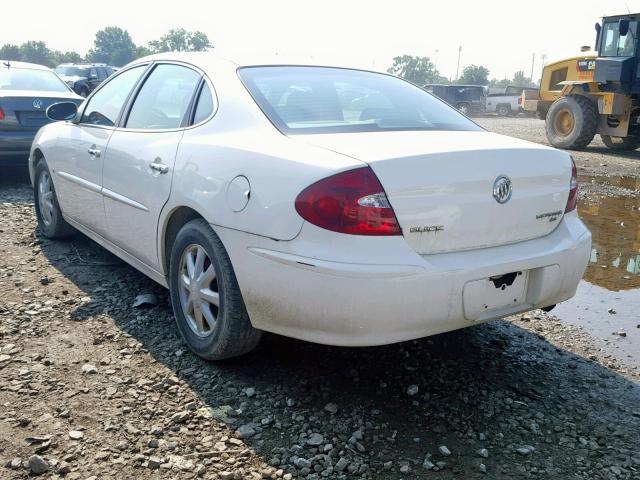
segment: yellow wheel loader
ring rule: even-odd
[[[606,146],[616,150],[636,150],[640,145],[640,41],[638,41],[640,14],[603,17],[602,24],[596,24],[596,51],[549,64],[544,67],[539,91],[523,91],[522,106],[525,111],[536,112],[538,116],[546,121],[546,134],[549,141],[555,147],[566,149],[582,149],[592,141],[596,133],[600,135]]]

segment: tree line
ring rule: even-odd
[[[489,79],[490,72],[489,69],[481,65],[469,65],[463,68],[462,73],[457,80],[451,81],[440,74],[435,65],[429,57],[420,57],[408,55],[394,57],[392,66],[388,68],[387,72],[401,77],[417,85],[422,86],[426,84],[456,84],[479,85],[486,85],[493,88],[505,88],[510,85],[523,86],[536,86],[530,77],[526,77],[524,71],[517,71],[511,79],[507,78],[501,79]]]
[[[111,26],[96,32],[93,46],[84,57],[76,51],[65,52],[49,49],[44,41],[27,41],[20,45],[10,44],[5,44],[0,47],[0,60],[19,61],[29,62],[54,67],[62,63],[79,63],[83,62],[104,63],[114,66],[120,67],[136,59],[150,54],[171,51],[205,51],[214,47],[206,34],[200,31],[188,31],[181,28],[169,30],[165,35],[144,45],[136,45],[127,31],[115,26]]]

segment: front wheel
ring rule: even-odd
[[[48,238],[60,238],[74,234],[75,230],[64,220],[57,198],[52,178],[46,162],[44,159],[39,160],[36,166],[34,181],[34,191],[35,207],[38,225],[41,232]]]
[[[580,95],[569,95],[558,99],[552,104],[547,113],[545,126],[548,140],[554,147],[566,149],[581,149],[585,147],[593,140],[598,127],[599,115],[596,103],[587,97]]]
[[[173,309],[179,331],[184,340],[192,351],[203,358],[211,360],[220,360],[241,355],[250,351],[257,345],[261,337],[261,332],[252,327],[230,259],[221,241],[204,219],[196,219],[185,224],[179,232],[171,250],[169,284]]]
[[[608,148],[613,150],[620,151],[632,151],[638,149],[640,146],[640,137],[635,136],[621,137],[613,137],[606,135],[600,135],[603,142]]]

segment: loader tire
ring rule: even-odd
[[[600,135],[603,142],[608,148],[617,151],[632,151],[638,149],[640,146],[640,137],[634,136],[622,137],[618,137],[618,141],[614,141],[611,136],[605,135]]]
[[[558,99],[550,106],[546,119],[546,134],[549,141],[554,147],[565,149],[583,149],[592,141],[597,131],[599,116],[596,103],[583,95],[569,95]]]

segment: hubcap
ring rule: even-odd
[[[39,208],[41,215],[41,219],[46,226],[50,226],[52,222],[55,211],[53,186],[49,173],[45,171],[41,173],[38,183],[38,196]]]
[[[200,337],[207,337],[213,332],[219,311],[220,299],[216,272],[214,266],[204,248],[197,244],[191,244],[184,250],[180,260],[179,275],[179,296],[183,313],[191,330]]]
[[[554,125],[556,132],[563,136],[567,136],[571,134],[574,128],[575,121],[573,114],[569,110],[563,109],[557,114],[555,118]]]

